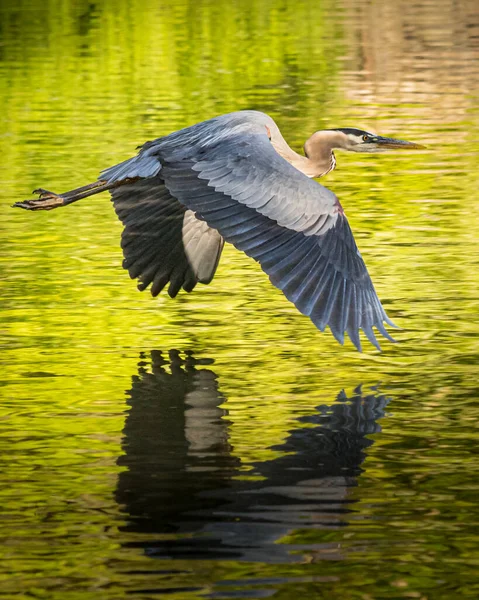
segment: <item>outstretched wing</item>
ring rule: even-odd
[[[284,141],[276,125],[267,115],[248,111],[224,116],[175,133],[154,142],[133,159],[130,167],[125,163],[104,172],[103,177],[111,182],[149,172],[163,179],[170,193],[228,241],[260,263],[274,285],[284,292],[287,298],[321,330],[329,326],[336,339],[343,344],[345,331],[360,351],[361,347],[359,335],[361,328],[374,346],[380,348],[372,327],[391,340],[383,322],[393,326],[382,307],[339,202],[334,194],[296,169],[276,151],[270,139]]]
[[[153,177],[131,182],[111,190],[112,199],[116,213],[125,226],[121,243],[124,255],[123,267],[128,270],[131,278],[139,278],[138,288],[142,291],[151,284],[151,294],[156,297],[169,281],[168,294],[174,298],[182,287],[190,293],[198,282],[206,284],[211,281],[215,273],[224,243],[223,239],[217,231],[209,227],[205,221],[197,219],[194,213],[186,208],[175,198],[171,196],[160,177]]]

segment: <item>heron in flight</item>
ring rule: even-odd
[[[151,285],[151,294],[156,297],[169,282],[168,294],[174,298],[182,288],[190,293],[197,283],[208,284],[214,278],[225,240],[259,263],[274,285],[323,332],[327,326],[342,345],[345,332],[361,352],[360,329],[374,346],[380,349],[373,328],[393,342],[383,323],[394,326],[382,307],[341,205],[335,194],[314,180],[330,172],[336,165],[333,149],[370,153],[391,149],[422,148],[418,144],[379,136],[359,129],[347,128],[316,131],[304,144],[304,157],[290,148],[272,118],[258,111],[239,111],[208,120],[145,143],[136,156],[103,171],[98,181],[62,194],[56,194],[43,189],[35,190],[40,198],[14,203],[18,207],[30,210],[50,210],[108,190],[116,212],[124,226],[121,243],[124,255],[123,266],[133,278],[138,278],[141,291]]]

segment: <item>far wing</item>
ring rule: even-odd
[[[112,199],[117,214],[125,226],[122,236],[122,247],[125,259],[122,266],[129,271],[131,278],[139,278],[140,282],[138,288],[142,291],[151,284],[151,294],[156,297],[169,281],[168,293],[172,297],[176,296],[181,287],[190,293],[198,282],[206,284],[211,281],[215,273],[224,243],[223,239],[217,231],[209,227],[205,221],[197,219],[194,213],[186,208],[175,198],[169,192],[160,177],[152,177],[125,184],[111,191]]]
[[[391,339],[382,322],[392,325],[378,298],[345,216],[334,194],[301,173],[276,153],[266,134],[244,134],[221,141],[210,148],[202,148],[197,157],[168,162],[168,156],[163,157],[161,174],[171,194],[215,229],[228,241],[260,263],[274,285],[284,292],[287,298],[322,331],[328,325],[336,339],[343,344],[345,331],[360,350],[359,329],[363,330],[370,341],[380,348],[372,328],[376,327],[387,339]]]

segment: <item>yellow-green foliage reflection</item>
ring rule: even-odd
[[[426,562],[443,562],[444,580],[453,574],[441,545],[447,528],[465,534],[436,515],[445,509],[440,491],[456,484],[463,492],[449,501],[458,520],[467,523],[474,462],[478,351],[477,309],[479,212],[478,205],[479,64],[476,2],[441,0],[439,9],[425,2],[287,1],[271,0],[168,2],[148,0],[15,2],[6,0],[0,9],[0,112],[1,196],[0,249],[2,356],[4,362],[0,430],[2,504],[9,515],[2,554],[9,566],[7,593],[28,590],[40,597],[63,598],[66,590],[86,598],[96,586],[106,586],[98,597],[121,598],[123,566],[144,568],[148,560],[131,549],[119,552],[116,524],[122,513],[113,498],[128,389],[138,372],[138,361],[152,350],[193,350],[196,356],[212,359],[230,422],[228,439],[246,477],[251,463],[279,456],[277,447],[315,406],[332,402],[340,390],[380,385],[394,398],[383,435],[370,450],[355,498],[367,519],[351,522],[346,534],[318,532],[319,541],[332,537],[348,547],[347,532],[363,543],[344,571],[334,565],[325,588],[337,597],[376,597],[363,579],[387,596],[395,580],[422,592],[440,576],[427,571]],[[59,192],[95,179],[100,170],[131,155],[139,143],[217,114],[247,108],[270,112],[296,150],[315,129],[353,125],[426,144],[428,151],[371,156],[337,154],[338,169],[324,181],[341,198],[385,309],[399,326],[397,346],[385,342],[382,355],[370,347],[360,356],[349,342],[341,348],[328,333],[322,334],[274,289],[257,265],[228,246],[214,282],[174,301],[140,294],[121,267],[120,228],[106,195],[49,213],[30,214],[8,208],[39,185]],[[238,564],[209,563],[177,580],[207,586],[218,579],[248,577],[248,569]],[[392,521],[406,550],[401,554],[369,517]],[[389,577],[378,572],[381,553],[399,562]],[[251,577],[277,577],[275,567],[254,566]],[[305,565],[287,568],[290,576],[319,574]],[[282,542],[304,543],[308,534],[298,529]],[[467,582],[471,557],[455,556]],[[413,529],[424,519],[423,547]],[[395,519],[396,504],[408,513],[404,521]],[[423,553],[416,576],[407,570],[418,563],[416,553]],[[276,597],[291,598],[291,589],[284,588]],[[398,503],[411,492],[417,499]],[[431,598],[449,598],[438,590]],[[461,597],[473,591],[465,585]]]

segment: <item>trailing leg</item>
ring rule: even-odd
[[[132,182],[131,178],[111,183],[100,180],[92,183],[61,194],[57,194],[41,188],[34,190],[33,193],[39,195],[38,199],[27,200],[16,202],[13,206],[33,211],[40,210],[50,210],[73,203],[82,199],[120,186]]]

